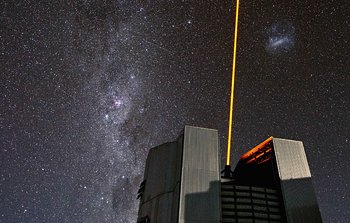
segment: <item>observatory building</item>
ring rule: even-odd
[[[163,144],[151,149],[147,158],[144,179],[139,188],[138,195],[140,202],[138,217],[138,223],[194,223],[247,222],[257,223],[268,222],[279,222],[296,223],[322,222],[320,213],[312,184],[310,172],[302,142],[291,140],[270,137],[259,145],[242,155],[236,167],[229,177],[221,177],[218,132],[216,130],[189,126],[185,126],[184,133],[180,135],[177,141]]]

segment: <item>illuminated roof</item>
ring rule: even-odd
[[[248,152],[241,156],[240,160],[246,164],[259,164],[263,163],[267,161],[271,158],[273,148],[272,145],[272,141],[273,137],[272,136],[267,139],[252,149],[248,151]]]

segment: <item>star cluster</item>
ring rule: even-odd
[[[34,1],[2,1],[0,21],[0,87],[1,94],[0,105],[0,222],[135,222],[138,208],[137,189],[142,180],[145,161],[149,148],[177,138],[185,124],[219,129],[223,164],[225,154],[231,69],[233,21],[235,9],[233,1],[156,1],[88,0],[47,2]],[[349,108],[350,94],[349,58],[348,54],[350,21],[345,3],[328,1],[279,2],[243,1],[241,6],[238,45],[233,132],[233,166],[241,154],[271,135],[303,141],[306,151],[320,208],[324,222],[349,222],[349,174],[344,171],[350,168],[349,134],[350,130]]]

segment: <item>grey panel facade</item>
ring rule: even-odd
[[[208,129],[189,126],[185,126],[184,135],[180,137],[177,142],[167,143],[151,149],[147,157],[146,166],[144,177],[144,188],[141,193],[141,197],[138,222],[145,222],[146,217],[151,223],[193,223],[206,222],[219,223],[221,215],[220,200],[220,180],[219,157],[218,134],[217,130]]]
[[[143,217],[147,217],[153,221],[150,222],[164,222],[175,223],[178,215],[178,204],[179,198],[181,170],[182,148],[180,148],[181,143],[173,142],[161,145],[151,149],[147,158],[144,177],[145,181],[145,187],[140,203],[139,214],[138,212],[139,219]]]
[[[184,134],[183,158],[180,193],[179,218],[180,223],[186,222],[187,223],[214,222],[220,222],[221,213],[220,202],[220,186],[219,149],[218,134],[217,130],[186,126]]]
[[[297,141],[277,138],[273,138],[273,146],[276,158],[278,169],[279,176],[281,180],[286,180],[304,178],[310,178],[311,176],[306,156],[303,145],[302,141]]]
[[[302,142],[277,138],[273,138],[273,144],[280,180],[286,215],[288,223],[306,223],[313,222],[315,223],[322,222],[321,216],[312,183],[311,176],[306,156]]]

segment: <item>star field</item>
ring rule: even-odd
[[[135,222],[138,210],[137,189],[142,180],[146,156],[150,148],[162,143],[175,140],[186,124],[219,129],[222,160],[224,164],[228,117],[233,35],[234,2],[230,1],[144,1],[136,2],[117,0],[68,1],[47,2],[33,1],[2,1],[0,20],[0,92],[0,222]],[[346,170],[350,168],[350,75],[349,49],[350,29],[349,7],[346,1],[304,1],[297,3],[290,1],[241,1],[240,13],[233,127],[233,166],[238,161],[239,156],[271,135],[303,141],[311,172],[315,190],[324,222],[349,222],[350,175]]]

